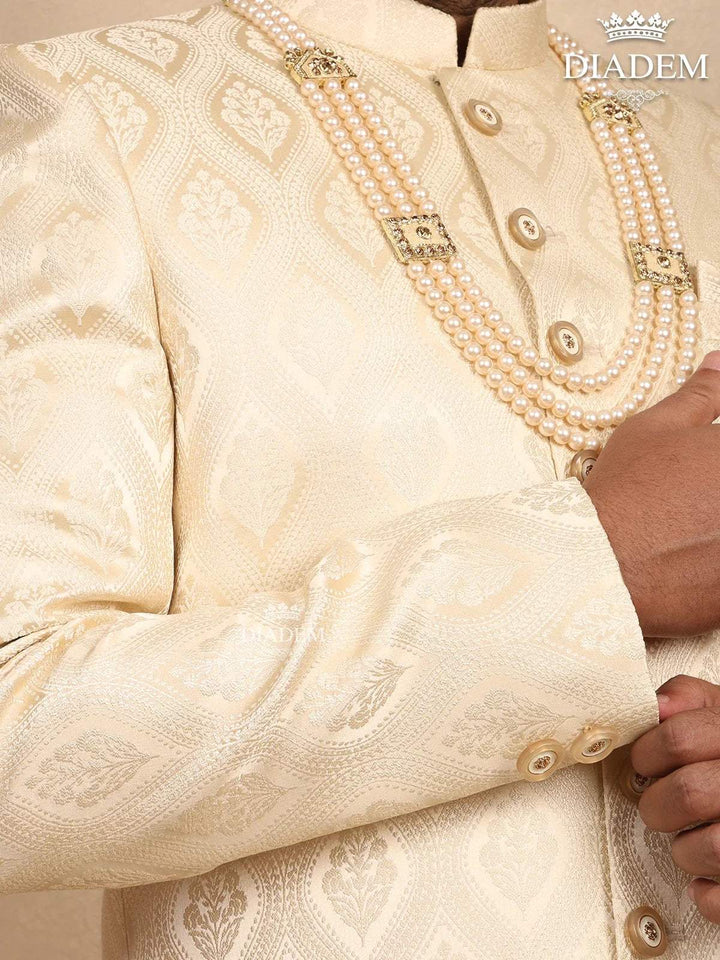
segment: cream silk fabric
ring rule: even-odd
[[[720,680],[719,636],[645,644],[607,539],[581,486],[565,478],[569,452],[553,449],[505,408],[462,360],[404,274],[271,45],[223,6],[211,5],[184,14],[4,49],[0,58],[0,349],[2,358],[0,404],[0,887],[4,892],[59,887],[107,886],[104,927],[106,960],[606,960],[629,957],[621,931],[627,911],[647,901],[666,918],[674,960],[720,957],[720,934],[691,907],[663,836],[648,833],[615,783],[623,748],[600,765],[567,767],[542,785],[519,781],[515,759],[530,742],[550,736],[568,746],[586,725],[613,724],[626,744],[657,721],[654,685],[681,671]],[[559,318],[575,322],[586,338],[585,371],[608,359],[630,315],[631,283],[605,173],[569,85],[546,46],[544,3],[477,12],[465,67],[457,69],[453,20],[409,0],[288,0],[286,10],[331,43],[357,68],[430,188],[460,249],[503,311],[536,343]],[[670,95],[642,112],[676,196],[704,304],[703,348],[720,337],[720,123],[712,111]],[[507,234],[507,215],[520,205],[533,208],[549,232],[542,251],[523,251]],[[501,136],[484,138],[461,115],[469,96],[491,101],[505,118]]]

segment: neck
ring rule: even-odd
[[[526,0],[416,0],[425,5],[438,9],[454,17],[457,25],[458,43],[458,62],[461,66],[464,61],[472,25],[473,17],[477,9],[482,6],[508,6],[528,1]]]

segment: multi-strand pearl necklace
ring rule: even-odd
[[[672,361],[674,384],[681,386],[694,369],[698,318],[697,298],[691,288],[682,238],[673,205],[653,149],[634,112],[617,100],[607,82],[577,78],[583,108],[608,173],[636,281],[631,322],[611,364],[584,376],[535,349],[519,336],[492,303],[457,252],[433,202],[377,108],[343,58],[321,46],[269,0],[223,0],[227,6],[262,30],[285,54],[285,63],[381,226],[415,286],[472,367],[510,408],[543,436],[593,459],[602,447],[601,435],[647,405],[668,363]],[[611,409],[588,409],[580,403],[582,396],[597,394],[623,378],[629,385],[622,400]],[[583,52],[571,38],[550,27],[549,44],[557,55]]]

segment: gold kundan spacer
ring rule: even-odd
[[[456,254],[456,248],[438,214],[407,217],[396,217],[384,218],[380,221],[384,231],[390,242],[397,258],[400,262],[406,264],[412,261],[446,260]]]
[[[322,49],[310,49],[303,52],[289,52],[285,57],[285,64],[293,78],[296,82],[301,83],[306,80],[312,80],[321,85],[328,80],[333,79],[342,81],[357,76],[344,59],[329,48]]]
[[[640,281],[650,281],[656,288],[666,285],[671,286],[679,293],[692,288],[692,280],[688,263],[683,253],[634,241],[629,244],[630,255],[636,278]]]
[[[603,120],[610,125],[622,124],[626,127],[631,135],[643,127],[636,112],[630,107],[613,96],[601,96],[597,94],[586,94],[581,97],[579,104],[588,122],[598,119]]]

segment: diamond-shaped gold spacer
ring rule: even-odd
[[[693,287],[692,279],[689,266],[684,253],[633,241],[629,245],[630,258],[632,263],[636,279],[640,281],[650,281],[655,287],[666,286],[672,286],[678,294]]]
[[[380,222],[398,260],[405,264],[417,260],[426,262],[437,259],[444,260],[449,259],[456,254],[457,250],[446,228],[438,214],[430,214],[407,217],[393,217],[383,218]]]
[[[627,127],[630,135],[643,127],[636,112],[626,103],[621,102],[617,97],[605,97],[595,94],[584,94],[578,103],[589,123],[597,119],[602,119],[612,126],[619,124],[623,124]]]
[[[344,59],[329,48],[321,49],[316,48],[304,51],[288,51],[285,56],[285,64],[293,78],[299,84],[306,80],[313,80],[321,86],[327,81],[333,79],[342,81],[357,76]]]

